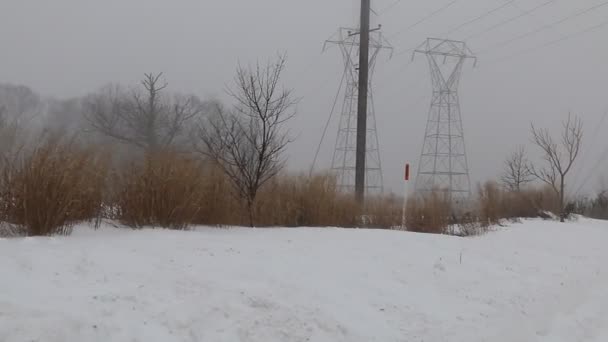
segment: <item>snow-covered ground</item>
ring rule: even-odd
[[[444,342],[503,341],[608,342],[608,223],[583,219],[575,223],[561,224],[553,222],[529,221],[476,238],[460,238],[385,231],[325,229],[199,229],[190,233],[158,230],[131,231],[105,227],[97,231],[79,226],[72,237],[11,239],[0,240],[0,342],[163,341],[258,341],[262,342],[337,341],[353,342],[386,341]]]

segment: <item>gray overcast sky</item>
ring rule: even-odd
[[[247,63],[270,57],[281,51],[288,52],[289,62],[284,82],[303,98],[298,108],[299,116],[291,125],[297,140],[290,149],[290,169],[308,170],[341,77],[341,57],[336,49],[321,53],[322,43],[341,26],[355,26],[357,21],[358,1],[352,0],[57,0],[0,0],[0,81],[28,85],[43,95],[63,98],[82,95],[110,82],[133,84],[146,72],[163,71],[173,90],[197,94],[202,97],[224,97],[223,87],[231,80],[237,62]],[[583,116],[587,134],[582,168],[573,181],[579,184],[608,145],[607,123],[597,128],[608,105],[606,27],[527,54],[511,55],[608,21],[608,5],[593,12],[495,50],[479,54],[479,67],[467,66],[464,70],[460,97],[473,182],[496,178],[506,154],[518,144],[528,144],[530,121],[556,130],[569,111]],[[375,81],[376,107],[386,186],[399,192],[403,163],[407,160],[415,163],[421,146],[430,98],[430,78],[426,61],[420,58],[410,65],[410,54],[396,56],[390,61],[386,55],[379,59]],[[410,30],[396,34],[452,0],[404,0],[391,7],[395,0],[375,0],[372,5],[380,15],[373,18],[374,24],[380,23],[397,51],[414,47],[428,36],[438,36],[498,6],[508,0],[460,0],[447,10]],[[598,0],[557,0],[554,4],[467,42],[473,51],[484,51],[496,44],[556,21],[563,17],[602,2]],[[448,38],[461,39],[536,6],[548,0],[517,0],[487,18],[463,27]],[[324,145],[318,168],[329,166],[337,125],[336,115]],[[596,186],[608,163],[603,163],[592,175],[589,185]]]

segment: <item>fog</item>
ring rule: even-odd
[[[45,98],[65,99],[85,95],[109,83],[136,84],[145,72],[163,72],[173,91],[229,101],[224,90],[233,78],[236,65],[269,59],[281,51],[288,54],[288,64],[283,83],[299,96],[298,115],[289,125],[295,139],[289,150],[289,169],[299,171],[309,170],[342,75],[342,57],[336,48],[322,52],[323,42],[341,27],[357,27],[358,0],[315,0],[303,1],[281,0],[105,0],[58,0],[50,1],[2,0],[0,14],[0,82],[28,86]],[[414,24],[451,1],[411,1],[377,0],[372,2],[375,13],[372,20],[374,26],[381,24],[384,33],[395,49],[394,57],[384,54],[379,57],[374,82],[375,103],[386,189],[400,192],[403,163],[407,161],[415,164],[420,152],[431,94],[429,69],[424,58],[411,59],[411,54],[402,52],[421,44],[428,36],[461,40],[473,35],[467,42],[480,59],[476,68],[471,62],[464,68],[460,90],[460,99],[473,184],[498,177],[505,156],[519,144],[530,145],[530,123],[557,131],[569,112],[582,116],[586,131],[583,154],[571,181],[573,189],[589,177],[584,190],[591,191],[600,184],[602,175],[608,168],[608,163],[598,160],[608,147],[607,120],[602,120],[607,110],[608,48],[604,42],[608,24],[580,35],[573,34],[604,23],[608,15],[608,5],[554,26],[548,25],[603,1],[557,1],[487,33],[482,32],[541,4],[548,0],[517,0],[479,20],[474,20],[507,0],[460,0],[442,12],[409,29]],[[329,168],[338,122],[335,115],[321,150],[317,170]],[[502,43],[540,28],[539,32],[506,44]],[[559,39],[564,39],[557,44],[546,45]]]

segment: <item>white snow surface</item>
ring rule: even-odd
[[[501,341],[608,342],[608,223],[580,218],[577,222],[564,224],[535,220],[513,225],[480,237],[470,238],[425,235],[393,231],[326,229],[224,229],[202,228],[186,232],[159,230],[134,231],[106,226],[96,231],[80,225],[71,237],[0,239],[0,342],[175,341],[343,342],[383,341],[442,342]]]

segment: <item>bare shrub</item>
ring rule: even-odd
[[[186,156],[169,151],[147,154],[143,161],[135,162],[119,171],[115,177],[118,181],[117,192],[114,197],[114,201],[117,211],[117,217],[120,222],[130,227],[137,228],[148,227],[161,227],[179,230],[187,229],[192,224],[200,209],[201,199],[203,195],[201,188],[203,173],[200,162]]]
[[[76,146],[73,140],[67,140],[56,136],[45,140],[30,153],[15,160],[13,164],[4,166],[0,187],[2,203],[2,221],[24,227],[28,236],[44,236],[58,234],[68,235],[73,227],[76,222],[96,219],[100,211],[103,189],[107,168],[106,159],[97,151]]]

